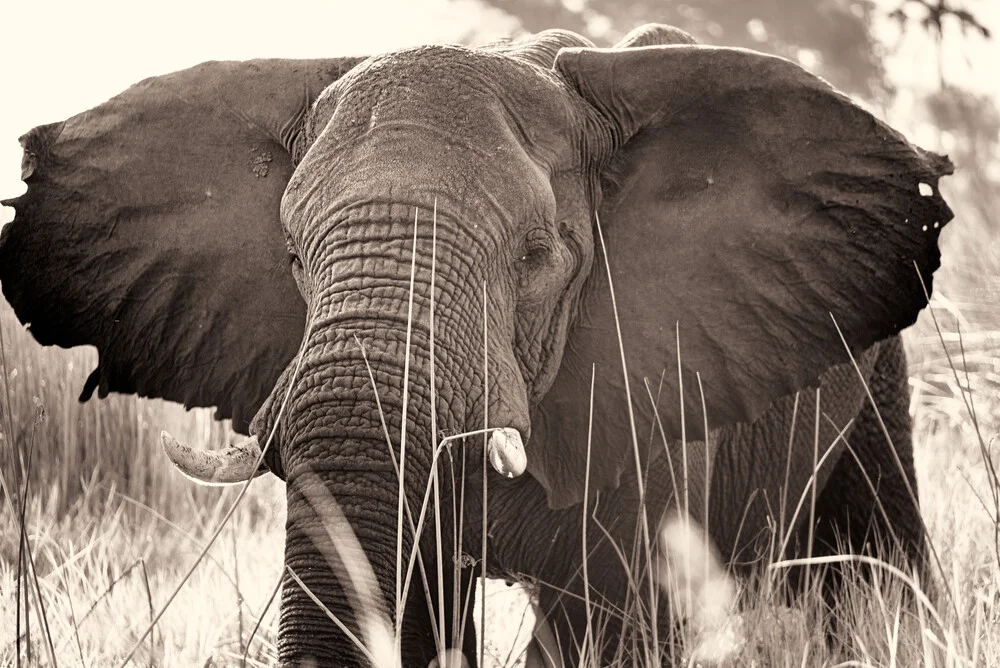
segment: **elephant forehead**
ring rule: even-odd
[[[369,59],[324,92],[312,110],[307,131],[310,145],[291,179],[282,202],[282,220],[293,235],[306,221],[339,216],[362,203],[393,202],[424,210],[440,210],[469,221],[504,221],[495,231],[507,236],[520,221],[552,220],[556,206],[551,177],[583,164],[573,132],[581,131],[585,124],[576,122],[574,100],[551,71],[502,54],[475,51],[458,47],[426,47],[401,51]]]
[[[427,46],[398,51],[374,57],[361,64],[322,94],[313,109],[311,123],[320,132],[331,120],[335,121],[340,141],[362,139],[378,128],[396,127],[405,131],[419,128],[491,154],[514,140],[538,162],[552,171],[568,168],[577,158],[571,149],[579,145],[571,136],[582,124],[575,121],[579,111],[561,79],[553,71],[505,54],[453,46]]]

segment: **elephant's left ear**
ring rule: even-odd
[[[926,303],[924,288],[939,265],[938,236],[952,214],[938,191],[938,178],[951,172],[949,160],[916,147],[821,80],[788,61],[745,50],[681,45],[615,50],[565,49],[554,66],[592,107],[603,136],[603,200],[599,212],[606,243],[627,361],[642,445],[648,440],[652,411],[643,379],[648,377],[667,439],[680,437],[682,394],[688,438],[702,436],[702,384],[709,427],[753,421],[779,398],[815,384],[823,371],[848,357],[834,324],[835,319],[852,351],[860,351],[912,324]],[[568,342],[561,375],[545,401],[559,407],[560,423],[545,430],[560,440],[556,447],[579,462],[576,481],[564,476],[566,503],[582,489],[582,455],[586,444],[587,402],[569,399],[587,394],[572,386],[590,377],[590,364],[598,364],[593,461],[616,461],[617,465],[597,473],[596,485],[613,486],[632,452],[614,319],[600,244],[591,288]],[[682,375],[677,369],[678,329]]]
[[[0,234],[0,279],[5,297],[41,344],[68,347],[87,344],[97,346],[100,364],[87,381],[81,400],[98,388],[101,397],[112,391],[166,398],[194,406],[217,406],[221,417],[233,417],[236,428],[244,430],[301,340],[305,309],[292,279],[279,217],[280,200],[293,168],[293,153],[305,149],[300,139],[304,116],[317,95],[361,59],[213,62],[140,82],[102,105],[60,123],[38,127],[20,139],[25,151],[21,170],[27,193],[4,203],[15,208],[15,218]]]

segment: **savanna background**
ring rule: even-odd
[[[783,54],[827,78],[922,145],[951,155],[957,174],[942,185],[957,218],[942,235],[943,261],[931,306],[906,335],[923,512],[939,559],[937,606],[915,620],[899,608],[902,579],[881,570],[873,585],[860,582],[847,594],[836,650],[824,642],[822,626],[815,611],[790,609],[767,597],[750,602],[719,661],[725,665],[790,666],[1000,666],[1000,490],[995,443],[1000,417],[1000,50],[991,33],[1000,29],[1000,1],[980,0],[372,0],[360,3],[287,0],[279,4],[181,0],[155,5],[118,1],[94,3],[6,3],[0,13],[0,68],[4,102],[0,110],[0,196],[20,194],[18,136],[34,125],[62,119],[97,104],[141,78],[216,59],[366,54],[432,41],[476,43],[551,27],[571,28],[607,45],[641,22],[660,21],[683,27],[704,42],[748,47]],[[94,349],[41,349],[3,302],[0,313],[0,665],[118,666],[134,649],[131,663],[144,666],[216,666],[273,664],[277,605],[271,603],[281,570],[284,490],[272,477],[258,478],[206,554],[201,554],[237,496],[237,490],[198,487],[173,470],[158,447],[161,428],[196,446],[219,447],[230,435],[207,409],[188,411],[177,405],[122,396],[80,404],[76,398],[97,358]],[[518,665],[515,631],[529,623],[524,599],[496,583],[487,589],[487,659],[495,665]],[[151,633],[138,642],[164,607]],[[0,224],[14,215],[5,206]]]

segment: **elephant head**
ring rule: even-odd
[[[441,435],[500,428],[510,449],[494,451],[497,469],[514,475],[523,446],[528,475],[514,482],[489,471],[489,485],[540,485],[551,507],[569,507],[583,499],[590,448],[590,490],[611,490],[657,452],[642,435],[658,418],[666,439],[700,438],[704,430],[754,420],[776,400],[814,384],[826,369],[911,324],[924,306],[939,259],[938,235],[951,216],[937,183],[951,168],[946,158],[921,150],[818,78],[786,60],[744,50],[699,46],[675,29],[655,26],[638,30],[612,49],[598,49],[577,35],[551,30],[524,43],[480,49],[429,45],[362,59],[215,62],[143,81],[91,111],[23,136],[25,195],[7,202],[17,213],[0,240],[0,278],[5,296],[42,345],[96,345],[101,357],[82,394],[126,392],[212,407],[263,443],[273,432],[265,466],[288,481],[286,564],[330,608],[354,624],[336,563],[317,546],[315,496],[320,490],[336,500],[365,550],[391,611],[399,562],[415,544],[408,526],[397,546],[400,477],[411,508],[418,509]],[[297,584],[287,581],[279,640],[283,660],[355,656],[348,642]],[[236,452],[186,467],[201,477],[239,479],[255,474],[256,457]],[[427,664],[423,626],[404,631],[404,653]],[[481,440],[469,438],[466,480],[481,481]],[[464,486],[460,475],[449,492],[466,491],[466,511],[479,512],[478,483]],[[422,595],[401,614],[421,620]]]

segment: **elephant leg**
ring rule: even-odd
[[[898,336],[883,345],[869,384],[878,413],[867,400],[848,436],[849,449],[841,455],[817,501],[817,521],[813,555],[850,553],[865,554],[903,566],[908,571],[911,566],[925,579],[926,546],[924,526],[915,499],[917,487],[914,465],[905,353]],[[835,603],[844,575],[844,567],[835,564],[828,571],[823,585],[828,603]],[[886,438],[882,423],[888,432],[890,443]]]
[[[539,651],[547,651],[547,647],[557,646],[564,666],[591,665],[647,665],[647,657],[651,649],[652,635],[648,617],[644,614],[637,620],[634,609],[623,613],[618,604],[604,600],[596,592],[591,595],[590,615],[579,591],[561,592],[552,588],[545,588],[540,593],[539,609],[548,623],[548,638],[536,643]],[[682,648],[667,596],[661,593],[658,602],[657,644],[660,664],[665,665],[677,665],[681,662]],[[545,668],[557,663],[537,663]],[[588,639],[588,624],[592,631]],[[643,624],[643,628],[638,628],[637,624]]]
[[[536,633],[536,654],[551,653],[549,647],[557,646],[564,666],[578,666],[583,652],[593,653],[598,665],[615,665],[634,656],[645,664],[644,658],[653,635],[648,626],[652,615],[648,614],[650,593],[643,536],[640,529],[643,518],[649,523],[652,554],[656,560],[656,528],[674,496],[666,457],[650,463],[649,484],[646,489],[646,514],[638,512],[640,493],[633,477],[624,475],[617,489],[590,497],[586,514],[586,550],[583,546],[584,510],[582,503],[559,509],[550,508],[543,487],[528,476],[491,487],[491,517],[490,538],[498,568],[511,574],[523,574],[538,582],[539,604],[536,612],[546,620],[552,638],[542,638],[547,632]],[[652,588],[658,599],[656,620],[661,656],[669,660],[676,635],[668,594],[656,587]],[[692,489],[692,507],[701,507],[701,495]],[[584,553],[587,561],[586,578],[590,591],[585,591]],[[645,610],[641,621],[637,623],[636,609]]]
[[[553,638],[552,642],[556,647],[564,665],[580,665],[580,650],[584,644],[588,620],[586,607],[574,593],[564,592],[552,587],[544,586],[539,593],[539,604],[537,613],[543,616],[550,629]]]
[[[500,480],[490,486],[490,541],[492,562],[499,574],[507,574],[515,578],[523,576],[538,583],[538,603],[534,610],[536,617],[547,625],[540,633],[537,625],[534,639],[527,649],[527,666],[580,665],[578,647],[583,643],[587,626],[587,611],[584,603],[583,582],[581,564],[581,529],[583,510],[581,506],[559,509],[549,508],[545,491],[538,482],[527,475],[515,480]],[[593,560],[604,564],[599,570],[606,575],[613,569],[603,566],[618,565],[617,559],[606,564],[600,560],[604,557],[595,555]]]
[[[567,540],[558,542],[556,554],[561,555],[570,568],[563,570],[563,580],[547,580],[556,584],[541,585],[539,596],[539,612],[546,619],[551,637],[537,644],[539,650],[556,645],[564,666],[589,665],[646,665],[649,652],[658,653],[663,663],[671,665],[671,647],[678,647],[669,595],[656,584],[650,587],[651,570],[646,564],[641,536],[636,529],[635,512],[620,512],[622,508],[636,509],[634,490],[624,486],[616,494],[612,494],[596,512],[588,534],[588,574],[589,592],[585,592],[581,549],[577,535],[582,518],[577,508],[570,522],[563,521]],[[656,650],[652,650],[653,634],[650,596],[656,596]],[[648,513],[651,518],[659,517],[663,507],[652,502]],[[654,561],[658,547],[653,543]],[[623,558],[629,562],[628,566],[622,563]]]

